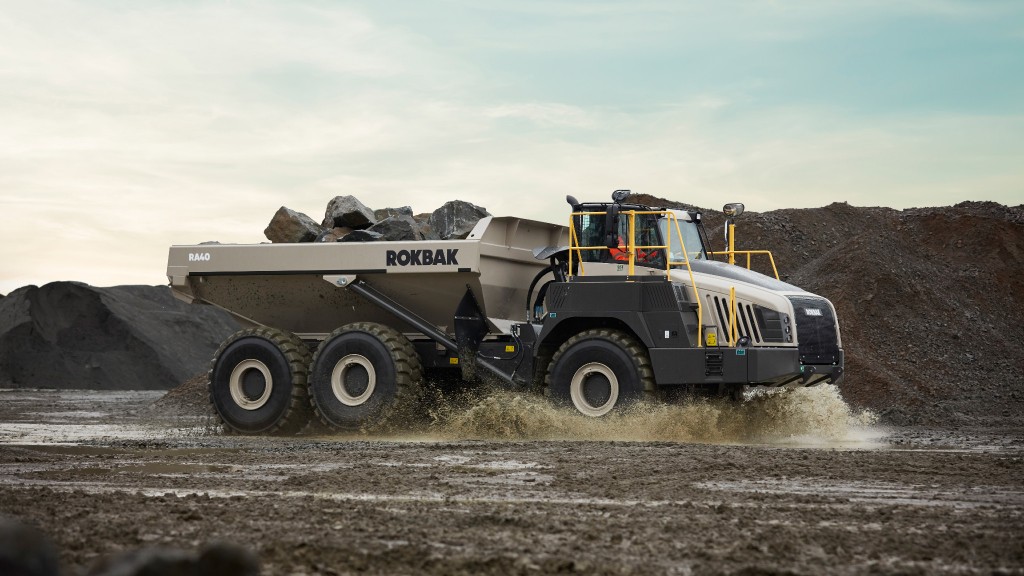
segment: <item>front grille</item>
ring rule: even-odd
[[[751,342],[758,344],[773,340],[760,332],[765,328],[757,323],[755,313],[755,306],[738,300],[736,306],[737,311],[736,334],[737,339],[741,337],[748,337]],[[728,298],[721,298],[717,296],[708,295],[708,302],[721,327],[720,333],[727,339],[731,326],[731,319],[730,302]]]
[[[839,358],[838,337],[835,319],[831,307],[827,301],[820,298],[796,296],[790,296],[789,298],[794,307],[800,360],[802,364],[838,364]]]

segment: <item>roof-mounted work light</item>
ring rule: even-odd
[[[744,204],[740,203],[728,203],[723,208],[723,212],[727,217],[732,218],[740,216],[744,211]]]
[[[725,233],[728,250],[728,260],[729,264],[735,264],[735,226],[732,221],[732,219],[741,215],[745,209],[743,203],[729,203],[724,205],[723,211],[727,218],[725,224]]]

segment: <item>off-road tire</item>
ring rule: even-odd
[[[346,325],[332,332],[320,345],[313,357],[308,380],[308,395],[311,406],[320,421],[332,429],[355,430],[378,421],[402,398],[411,393],[422,378],[421,360],[411,342],[397,330],[378,323],[360,322]]]
[[[209,374],[209,391],[210,401],[226,432],[246,434],[293,434],[301,430],[309,421],[306,379],[310,354],[305,344],[295,335],[280,330],[264,327],[243,329],[225,340],[215,354]]]
[[[656,389],[653,372],[648,354],[644,346],[632,336],[622,331],[602,328],[586,330],[570,338],[560,346],[554,355],[549,366],[546,381],[548,394],[556,403],[573,407],[584,415],[598,417],[614,411],[620,411],[644,397],[654,396]]]

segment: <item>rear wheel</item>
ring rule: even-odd
[[[573,336],[560,347],[552,359],[548,372],[547,381],[549,394],[558,402],[571,405],[584,415],[598,417],[633,403],[655,389],[653,373],[646,350],[635,338],[621,331],[608,329],[592,329]]]
[[[246,434],[275,433],[287,434],[297,432],[307,424],[309,415],[306,398],[306,368],[310,354],[303,342],[294,335],[278,330],[261,327],[239,331],[224,341],[215,355],[209,378],[210,401],[227,430]]]
[[[419,356],[407,338],[392,328],[376,323],[353,323],[336,330],[325,339],[313,357],[309,380],[309,393],[311,404],[322,422],[334,428],[352,430],[376,421],[420,380],[422,372]]]

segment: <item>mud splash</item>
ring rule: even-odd
[[[855,411],[843,400],[835,386],[821,386],[813,388],[758,391],[748,394],[742,403],[720,399],[691,399],[675,403],[639,403],[624,413],[597,418],[586,417],[569,408],[557,407],[541,396],[503,391],[471,392],[447,396],[434,392],[428,420],[412,425],[411,409],[422,413],[422,407],[405,406],[385,424],[365,432],[375,436],[402,435],[405,439],[442,440],[564,440],[697,442],[708,443],[764,443],[808,446],[870,446],[885,436],[885,432],[875,426],[877,419],[873,412]]]

